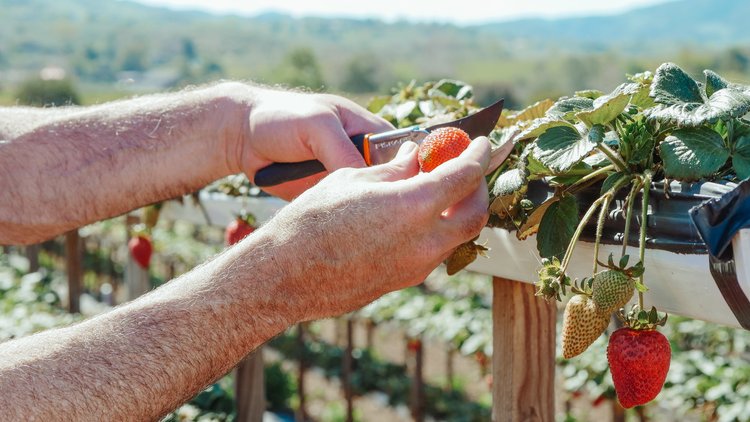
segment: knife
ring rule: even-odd
[[[361,134],[350,137],[351,141],[362,155],[367,165],[370,166],[387,162],[394,158],[401,145],[409,140],[418,144],[433,130],[444,127],[457,127],[463,130],[473,139],[480,136],[488,136],[495,127],[503,109],[504,98],[493,104],[463,118],[449,122],[442,123],[423,128],[415,126],[378,133]],[[255,174],[254,183],[260,187],[269,187],[315,174],[326,170],[323,164],[317,160],[309,160],[304,162],[286,163],[274,163],[260,170]]]

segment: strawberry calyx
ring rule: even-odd
[[[608,261],[606,264],[598,260],[596,261],[600,266],[604,267],[621,272],[630,278],[638,278],[642,276],[645,271],[642,261],[637,262],[637,263],[630,267],[627,267],[629,259],[629,255],[622,255],[618,263],[616,265],[614,262],[613,254],[609,254]]]
[[[654,330],[659,326],[664,326],[668,318],[668,314],[664,312],[663,316],[660,316],[656,308],[652,306],[651,311],[642,310],[638,304],[632,306],[631,310],[626,313],[624,309],[620,309],[616,314],[618,318],[625,326],[635,330]]]
[[[571,286],[571,281],[570,277],[566,275],[562,268],[561,262],[556,256],[550,259],[546,258],[542,259],[542,266],[538,272],[539,278],[535,284],[537,288],[535,295],[542,297],[547,301],[552,300],[562,301],[562,296],[567,295],[567,288]]]
[[[241,222],[245,223],[254,228],[257,228],[256,225],[257,220],[255,216],[251,213],[244,209],[240,211],[240,213],[235,215],[237,220]]]

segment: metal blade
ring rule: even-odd
[[[488,136],[497,124],[503,108],[504,103],[504,99],[502,99],[487,107],[486,107],[471,115],[454,121],[438,124],[425,128],[428,132],[443,127],[457,127],[463,130],[473,139],[480,136]]]
[[[398,150],[403,143],[409,141],[419,143],[433,130],[443,127],[457,127],[463,130],[473,139],[480,136],[488,136],[498,122],[505,101],[501,99],[495,103],[469,116],[453,121],[438,124],[423,128],[416,126],[375,134],[369,136],[366,158],[369,157],[368,164],[372,165],[388,162],[394,158]]]

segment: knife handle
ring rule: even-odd
[[[279,185],[279,184],[299,179],[325,171],[325,167],[319,160],[307,160],[307,161],[291,163],[274,163],[257,171],[254,178],[255,185],[259,187],[269,187]],[[359,134],[350,137],[351,141],[362,155],[365,156],[366,150],[364,146],[369,134]]]

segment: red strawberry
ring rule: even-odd
[[[225,243],[228,245],[234,245],[243,239],[255,230],[254,224],[254,218],[252,219],[246,216],[239,216],[227,226],[225,230]]]
[[[670,364],[671,354],[671,349],[668,341],[664,335],[653,329],[644,329],[638,330],[628,327],[624,327],[615,331],[610,338],[607,350],[607,355],[616,393],[621,405],[626,409],[647,403],[655,398],[660,392],[665,381]]]
[[[417,352],[422,348],[422,344],[421,340],[417,339],[409,339],[407,343],[407,349],[412,352],[416,353]]]
[[[150,238],[144,234],[137,234],[129,240],[128,247],[133,258],[139,266],[144,269],[148,269],[153,250],[152,244]]]
[[[420,167],[423,172],[429,172],[433,170],[441,164],[460,155],[469,145],[471,139],[467,133],[460,129],[453,127],[445,127],[431,131],[419,146],[418,159]]]

